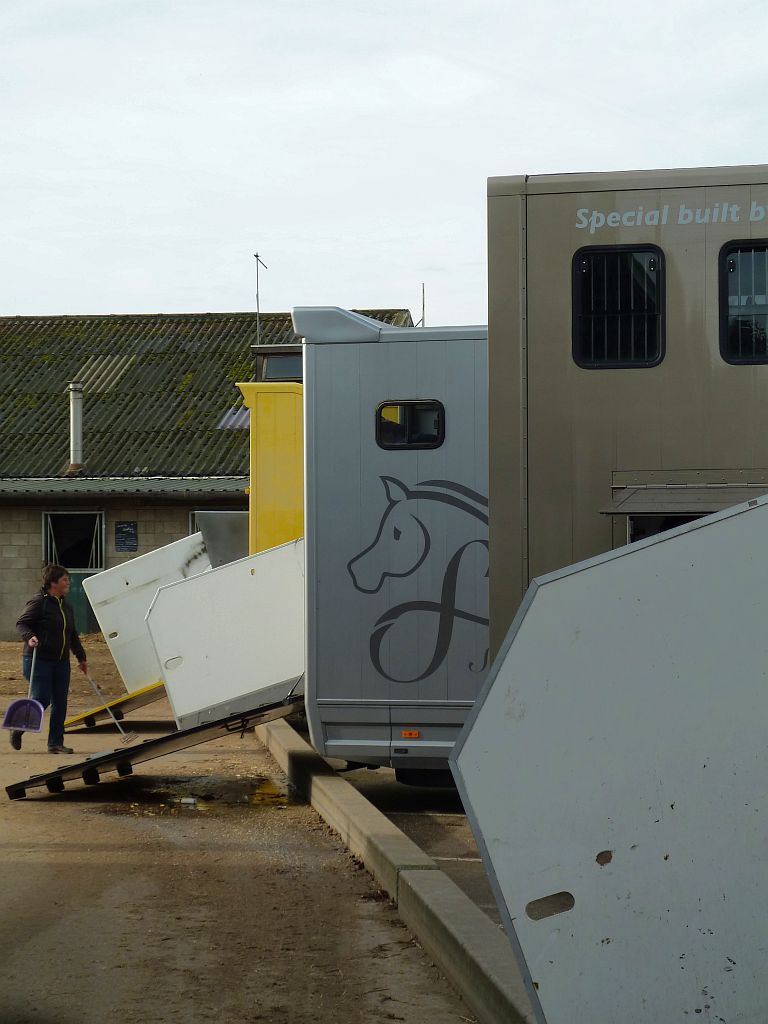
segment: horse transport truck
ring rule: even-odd
[[[531,579],[768,492],[768,432],[764,427],[768,396],[768,165],[489,178],[488,188],[491,648],[497,651]]]
[[[294,329],[304,342],[306,604],[306,704],[311,740],[319,753],[373,766],[390,765],[402,781],[416,781],[424,773],[447,768],[447,757],[485,677],[488,664],[487,331],[485,327],[395,328],[334,307],[300,307],[293,311]]]

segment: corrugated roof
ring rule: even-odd
[[[66,386],[70,380],[84,380],[84,450],[88,476],[130,477],[241,476],[248,473],[248,431],[237,427],[242,398],[234,383],[255,379],[255,358],[250,346],[256,342],[256,313],[220,313],[29,317],[0,317],[0,477],[38,478],[62,476],[69,462],[69,407]],[[260,345],[297,345],[288,313],[265,313],[260,316]],[[358,311],[392,326],[411,326],[408,310]]]
[[[231,477],[142,477],[120,478],[108,477],[90,478],[86,477],[60,478],[0,479],[0,498],[61,497],[94,497],[99,496],[120,497],[136,495],[158,495],[173,498],[201,496],[212,497],[243,497],[249,482],[246,476]]]

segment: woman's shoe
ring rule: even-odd
[[[48,753],[63,754],[70,754],[74,753],[73,748],[70,748],[63,745],[58,745],[54,746],[48,746]]]
[[[22,742],[23,730],[11,730],[10,735],[10,742],[13,749],[17,750],[21,750]]]

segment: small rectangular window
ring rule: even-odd
[[[301,352],[289,352],[287,353],[272,353],[259,355],[259,365],[258,379],[265,381],[282,382],[288,381],[303,382],[303,360]]]
[[[104,570],[104,512],[43,512],[43,562],[59,564],[71,571],[93,573]]]
[[[382,449],[425,449],[436,448],[443,444],[445,433],[445,415],[444,408],[440,402],[431,401],[392,401],[381,404],[376,411],[376,442]]]
[[[768,364],[768,240],[750,241],[730,241],[722,249],[720,255],[720,352],[725,361],[734,364]]]
[[[654,246],[585,247],[574,254],[572,267],[573,309],[572,338],[573,358],[580,367],[588,369],[653,367],[662,360],[664,352],[664,261],[662,251]]]

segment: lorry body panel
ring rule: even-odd
[[[485,328],[388,329],[374,321],[334,309],[294,310],[295,331],[305,338],[305,410],[307,582],[307,710],[312,742],[321,753],[376,763],[442,767],[459,729],[487,668],[487,375]],[[444,437],[441,445],[385,448],[377,441],[377,416],[404,416],[413,401],[444,408]]]
[[[761,427],[768,396],[768,364],[735,365],[721,356],[722,251],[729,242],[764,243],[768,235],[768,166],[489,179],[489,354],[491,550],[491,650],[497,650],[531,578],[625,543],[633,528],[633,518],[617,509],[630,480],[635,487],[697,488],[701,515],[723,507],[722,496],[708,505],[706,489],[768,486],[768,432]],[[663,264],[663,347],[658,365],[585,368],[573,358],[575,258],[583,252],[634,250],[658,251]],[[654,529],[675,513],[679,504],[658,490]],[[741,301],[765,303],[766,286],[759,281],[742,287]]]
[[[302,385],[294,382],[250,382],[238,384],[250,413],[249,552],[253,554],[303,537],[304,498],[303,493],[303,412]]]

